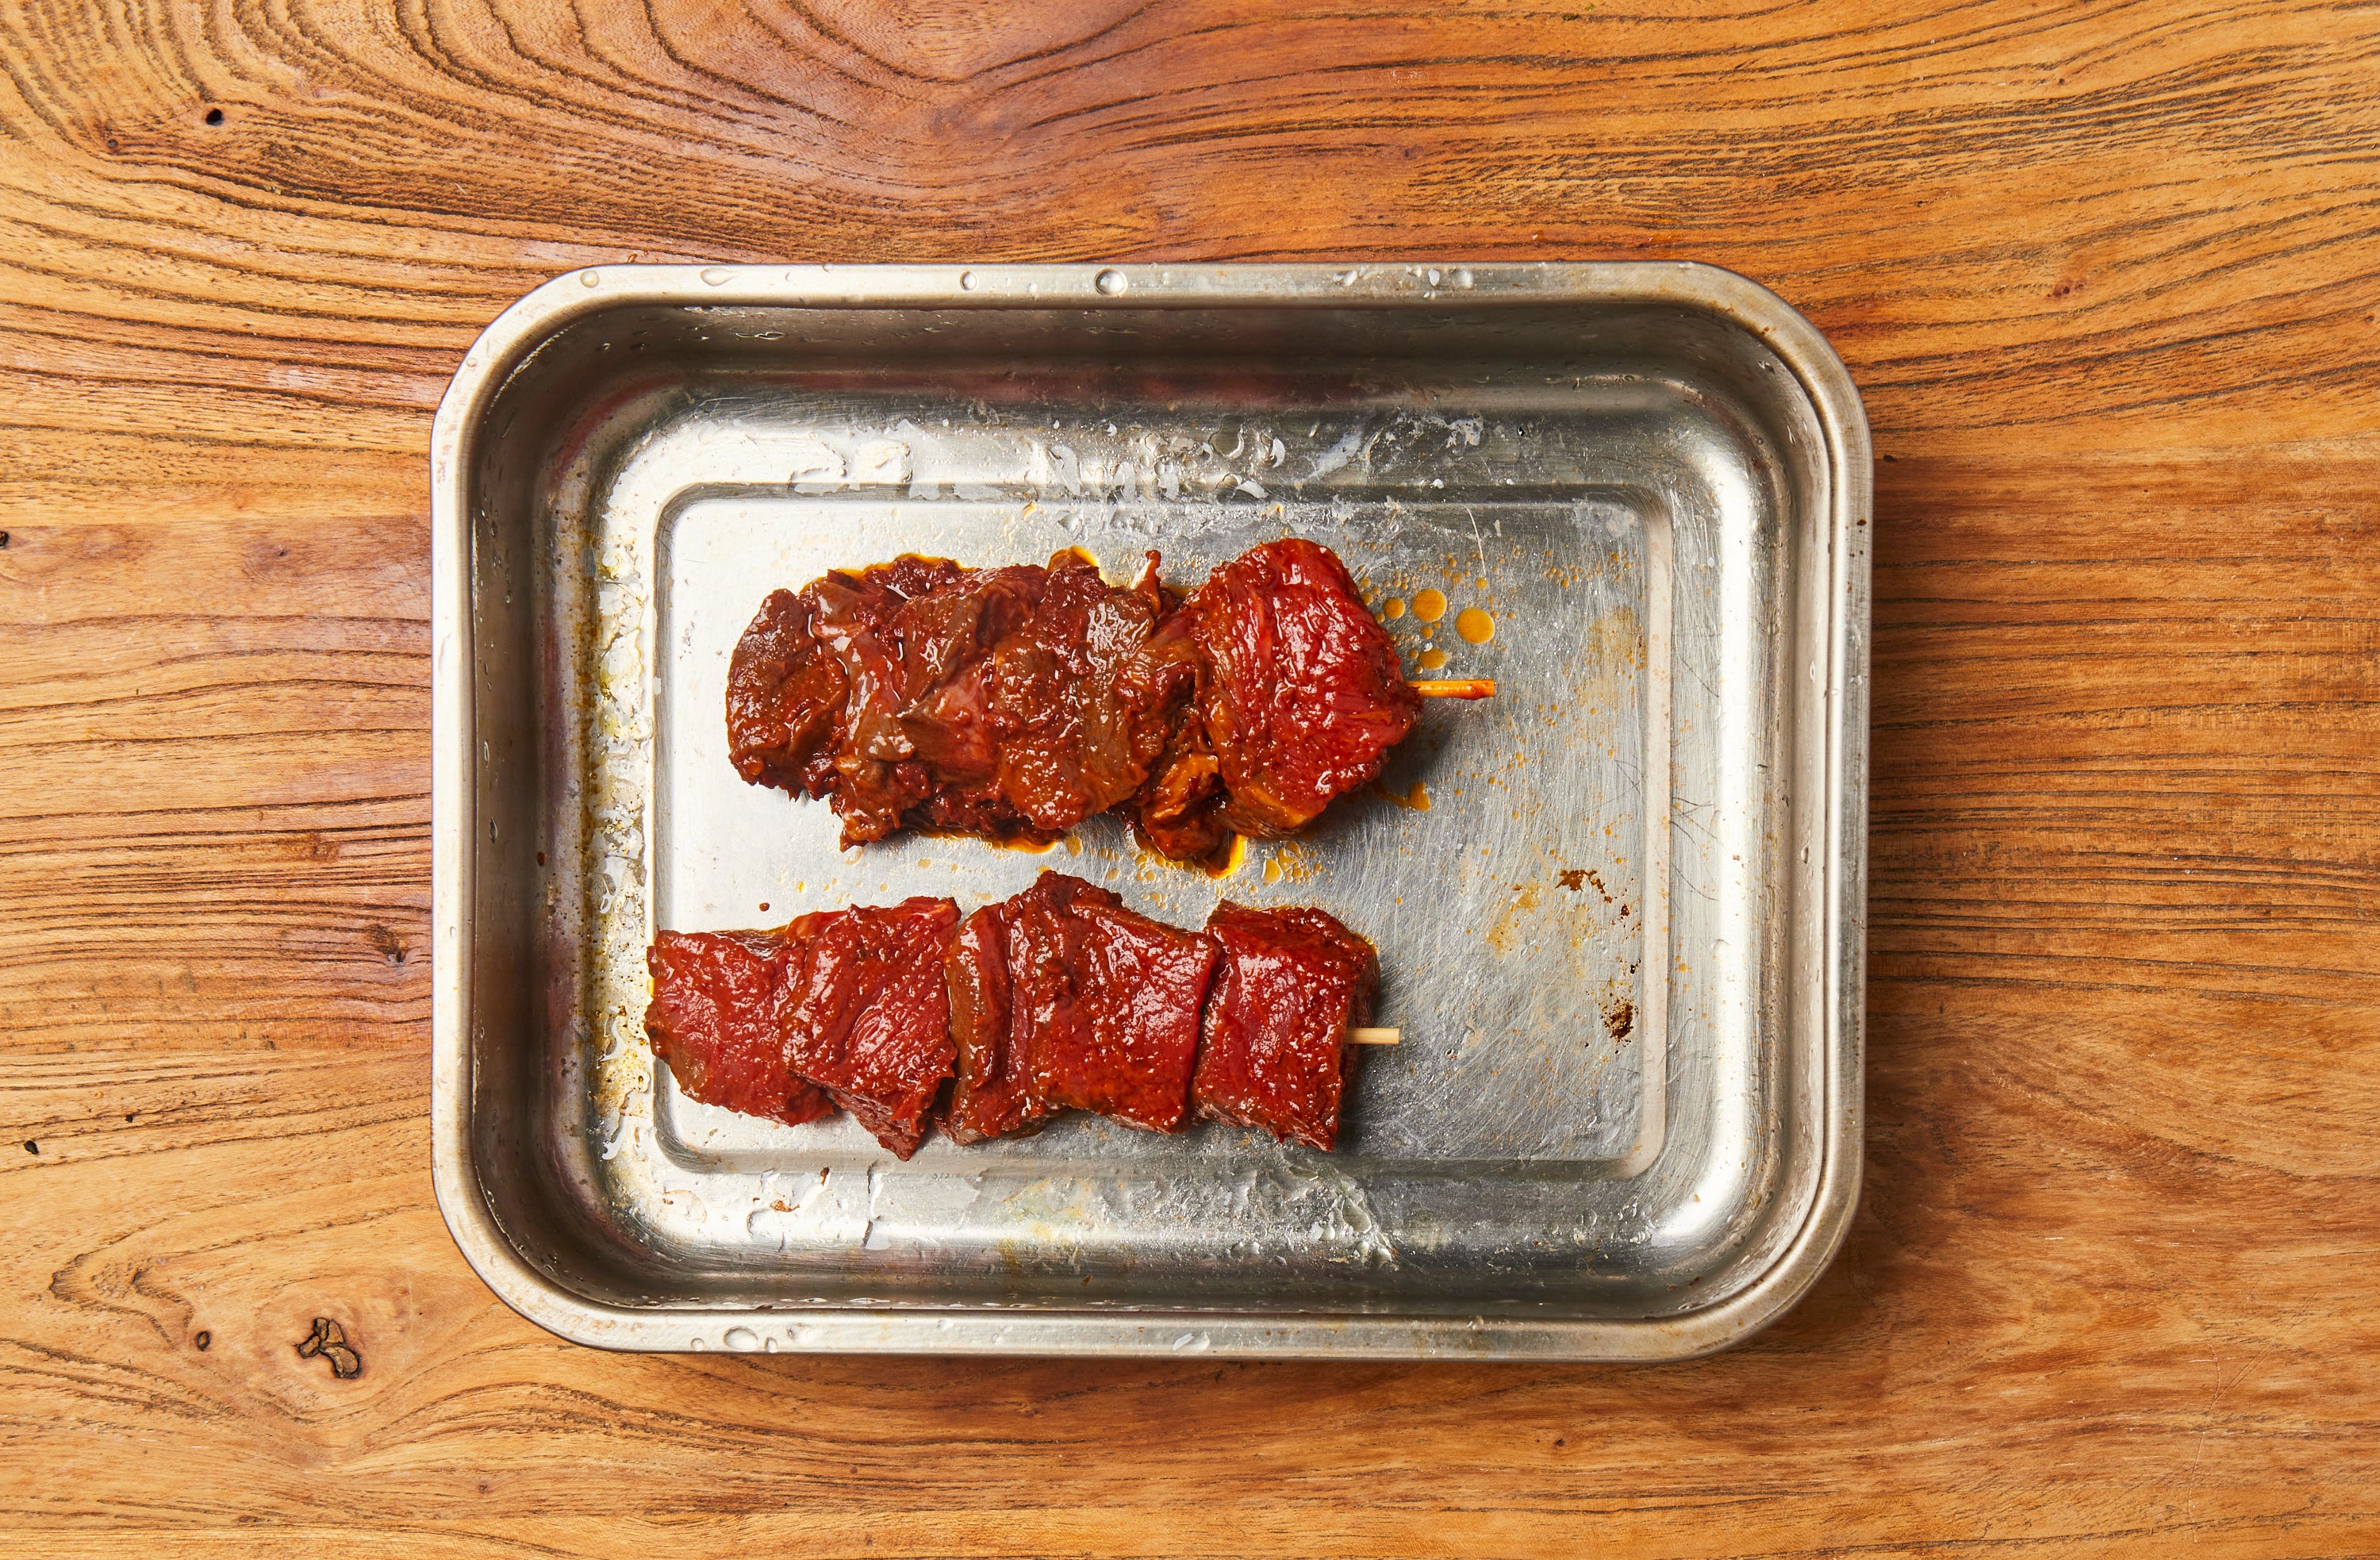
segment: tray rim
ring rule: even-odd
[[[1445,262],[965,265],[601,265],[563,273],[506,307],[468,349],[436,411],[431,441],[433,707],[431,1174],[440,1213],[468,1263],[506,1306],[564,1339],[610,1350],[685,1352],[761,1347],[756,1323],[785,1352],[1147,1357],[1194,1349],[1232,1358],[1427,1359],[1653,1362],[1693,1359],[1736,1345],[1783,1315],[1815,1285],[1846,1237],[1860,1191],[1864,1141],[1864,901],[1872,448],[1862,400],[1842,361],[1815,326],[1768,288],[1723,268],[1693,262]],[[630,305],[857,308],[1027,308],[1474,307],[1669,302],[1698,308],[1756,335],[1795,376],[1823,432],[1829,507],[1823,829],[1828,847],[1820,886],[1824,1025],[1815,1190],[1801,1227],[1756,1280],[1716,1305],[1672,1315],[1594,1320],[1433,1315],[880,1308],[623,1307],[590,1300],[539,1272],[505,1235],[480,1192],[470,1144],[474,753],[472,724],[468,445],[510,373],[542,342],[580,318]]]

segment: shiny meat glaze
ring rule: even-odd
[[[1284,837],[1312,821],[1337,796],[1378,775],[1390,750],[1414,730],[1422,701],[1405,682],[1397,651],[1363,605],[1354,583],[1335,554],[1310,542],[1292,538],[1251,550],[1220,567],[1185,603],[1205,663],[1198,701],[1208,742],[1219,762],[1222,792],[1217,820],[1225,830],[1262,838]]]
[[[953,1065],[942,956],[959,921],[951,900],[919,896],[888,908],[866,908],[804,917],[795,926],[815,922],[797,979],[781,987],[776,998],[788,1062],[795,1071],[823,1087],[886,1147],[905,1160],[925,1136],[927,1119]]]
[[[1208,1002],[1192,1097],[1204,1116],[1255,1127],[1329,1152],[1335,1146],[1341,1110],[1361,1049],[1344,1042],[1347,1029],[1368,1022],[1378,967],[1373,948],[1324,912],[1299,908],[1259,911],[1224,901],[1213,911],[1205,932],[1220,954]]]
[[[1081,1108],[1154,1131],[1175,1131],[1185,1120],[1187,1090],[1197,1049],[1199,1015],[1216,957],[1205,937],[1168,927],[1123,908],[1114,895],[1075,878],[1048,872],[1025,896],[1017,919],[1027,957],[1015,968],[1016,1010],[1029,1023],[1026,1050],[1033,1092],[1047,1109]]]
[[[797,1125],[831,1115],[836,1106],[826,1092],[792,1072],[774,1011],[788,965],[799,957],[800,946],[782,932],[661,932],[647,955],[654,993],[644,1023],[651,1045],[690,1096],[733,1110]]]
[[[1038,1123],[1044,1112],[1032,1091],[1022,1035],[1012,1021],[1012,984],[1009,971],[1007,905],[983,906],[964,921],[945,958],[945,976],[956,1067],[944,1128],[957,1141],[973,1143],[1014,1134]]]

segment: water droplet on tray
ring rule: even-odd
[[[1099,292],[1103,295],[1111,297],[1123,295],[1129,287],[1129,279],[1121,272],[1114,269],[1106,269],[1098,274],[1095,284]]]
[[[711,286],[721,286],[732,279],[733,273],[725,268],[716,267],[707,267],[699,273],[701,280]]]
[[[599,272],[589,270],[581,273],[580,277],[583,286],[591,288],[597,286],[601,279]]]
[[[728,1329],[724,1334],[722,1340],[724,1347],[732,1351],[746,1352],[756,1350],[759,1345],[759,1335],[750,1329],[739,1326]]]

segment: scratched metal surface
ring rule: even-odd
[[[1653,1357],[1716,1347],[1772,1314],[1849,1204],[1841,1147],[1855,1120],[1854,941],[1827,887],[1857,869],[1839,757],[1864,623],[1864,433],[1811,392],[1808,344],[1745,313],[1776,300],[1702,267],[1305,269],[791,273],[781,280],[649,269],[554,284],[503,376],[441,417],[463,475],[469,664],[460,765],[480,817],[457,880],[470,1079],[441,1198],[483,1209],[518,1306],[570,1335],[628,1347],[1441,1351]],[[992,566],[1081,546],[1120,580],[1153,548],[1184,586],[1255,542],[1294,533],[1342,554],[1414,669],[1498,680],[1492,702],[1435,701],[1377,788],[1342,799],[1305,838],[1256,846],[1225,881],[1149,858],[1104,818],[1042,855],[914,837],[844,852],[827,807],[742,785],[726,762],[721,706],[729,652],[768,589],[911,551]],[[1404,1042],[1367,1052],[1340,1152],[1328,1156],[1216,1124],[1164,1138],[1076,1115],[1030,1139],[965,1149],[937,1139],[902,1164],[845,1119],[787,1128],[689,1102],[642,1043],[643,948],[653,930],[775,925],[807,909],[934,892],[973,906],[1014,892],[1045,866],[1079,873],[1175,924],[1198,924],[1219,898],[1323,907],[1375,942],[1384,969],[1379,1017]]]

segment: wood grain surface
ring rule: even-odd
[[[0,1552],[33,1554],[954,1554],[2341,1555],[2380,1554],[2380,8],[2306,0],[1985,0],[1794,5],[877,0],[11,0],[0,30]],[[463,1264],[433,1210],[428,1169],[429,745],[426,446],[434,400],[479,327],[554,271],[616,260],[1636,258],[1715,261],[1774,286],[1833,338],[1865,395],[1878,445],[1867,1191],[1846,1252],[1797,1312],[1731,1355],[1665,1369],[611,1357],[559,1344],[503,1309]],[[318,1317],[337,1322],[362,1370],[297,1354]]]

